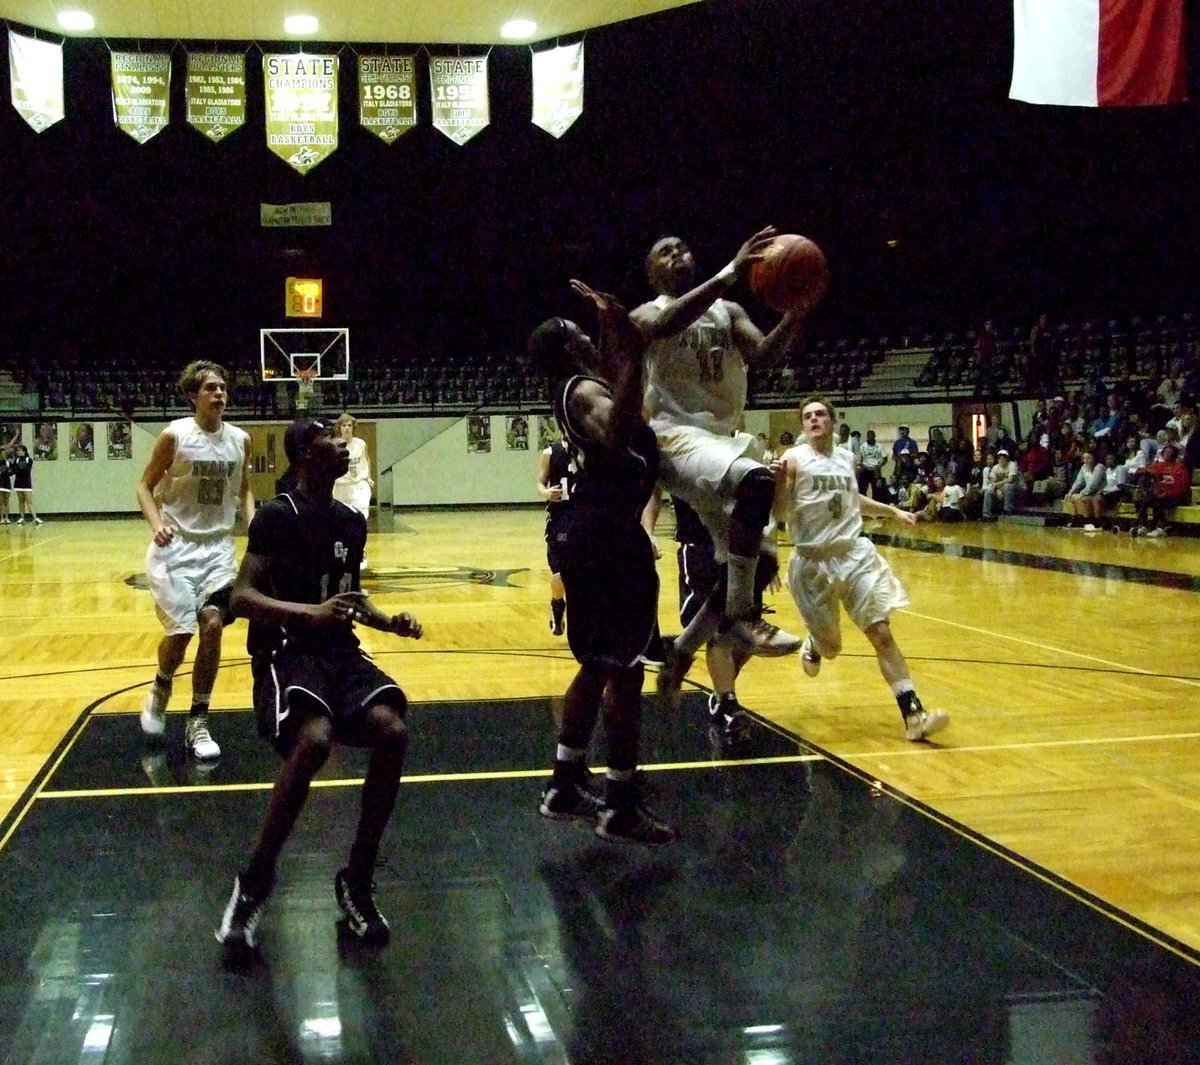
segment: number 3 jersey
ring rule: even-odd
[[[726,300],[717,300],[681,333],[650,343],[646,355],[648,377],[645,399],[649,412],[651,426],[657,434],[676,426],[693,426],[727,436],[738,429],[747,398],[747,370],[739,350],[733,340],[731,315]],[[652,305],[665,310],[673,301],[670,296],[660,295]]]
[[[796,469],[792,499],[788,500],[787,526],[797,552],[803,554],[835,555],[850,548],[862,532],[862,522],[856,483],[854,457],[848,448],[835,446],[828,456],[806,443],[790,449],[784,457],[794,461]]]
[[[193,416],[172,421],[165,430],[176,438],[175,460],[155,489],[161,513],[187,535],[201,537],[232,533],[242,486],[249,436],[242,430],[224,422],[216,432],[205,431]]]

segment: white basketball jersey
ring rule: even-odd
[[[335,485],[344,486],[367,480],[369,475],[369,466],[367,460],[367,446],[365,440],[357,437],[352,437],[348,444],[348,450],[349,466],[347,472],[335,481]]]
[[[828,457],[806,443],[790,449],[786,454],[795,460],[796,473],[792,498],[789,503],[787,527],[798,552],[803,553],[805,548],[818,549],[822,552],[834,552],[849,548],[861,533],[862,525],[853,454],[848,448],[836,446]]]
[[[166,431],[175,437],[176,445],[174,461],[154,491],[162,514],[186,534],[201,536],[231,532],[235,522],[237,506],[240,499],[249,437],[243,430],[224,423],[213,433],[206,432],[192,416],[171,421]]]
[[[645,398],[652,428],[658,433],[675,426],[688,425],[727,435],[738,429],[745,407],[747,392],[747,370],[739,350],[733,340],[730,314],[726,301],[719,299],[681,333],[649,344],[646,356],[648,376]],[[674,300],[661,294],[654,302],[654,306],[665,309]]]

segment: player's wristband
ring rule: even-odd
[[[715,277],[729,288],[736,282],[738,274],[738,270],[734,261],[730,261]]]

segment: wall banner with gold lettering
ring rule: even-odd
[[[65,115],[63,81],[63,50],[60,44],[19,35],[9,30],[9,58],[12,105],[33,130],[39,133],[61,120]]]
[[[171,70],[171,56],[167,53],[111,52],[112,93],[115,122],[117,126],[140,144],[144,144],[169,124],[169,93]]]
[[[390,56],[360,55],[358,59],[360,124],[389,144],[417,124],[415,69],[414,57],[410,55]]]
[[[430,55],[430,77],[433,125],[460,146],[464,144],[490,123],[488,84],[488,56],[434,56]]]
[[[532,59],[533,101],[532,122],[555,137],[561,137],[583,112],[584,62],[584,46],[582,40],[573,45],[558,47],[534,53]]]
[[[242,126],[245,122],[246,104],[245,54],[240,53],[213,53],[196,52],[187,54],[186,94],[187,122],[213,141],[219,141]]]
[[[267,144],[269,149],[303,175],[330,156],[338,147],[338,57],[334,55],[317,55],[302,53],[264,54],[263,59]]]

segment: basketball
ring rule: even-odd
[[[795,234],[782,234],[775,237],[765,250],[762,257],[750,264],[749,285],[755,296],[772,309],[782,312],[798,309],[812,309],[824,296],[829,280],[828,266],[824,253],[811,239]]]

